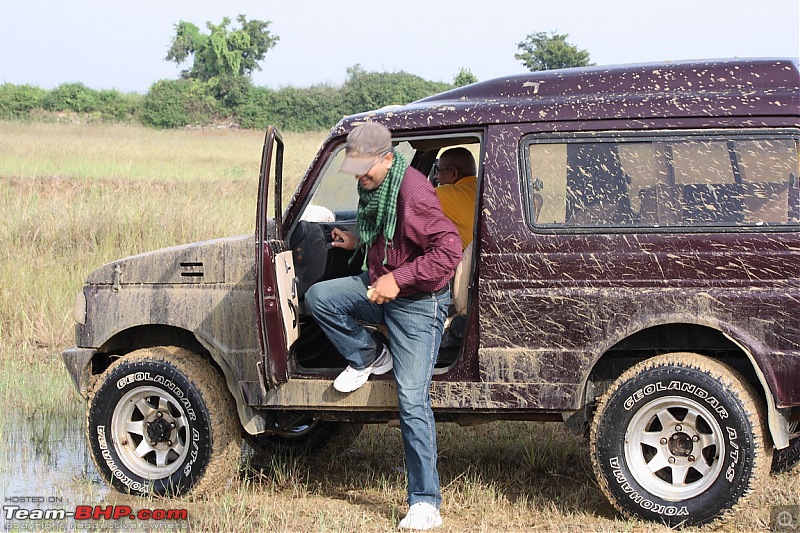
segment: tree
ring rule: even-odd
[[[189,22],[181,21],[175,26],[176,34],[165,59],[179,65],[193,56],[193,61],[190,69],[182,71],[181,78],[207,82],[217,98],[229,105],[235,105],[243,100],[251,83],[251,75],[254,70],[260,70],[259,62],[263,60],[267,52],[276,45],[279,37],[271,34],[268,29],[270,21],[253,20],[247,21],[243,14],[237,17],[240,29],[229,29],[231,20],[226,16],[218,26],[207,21],[206,25],[211,34],[202,34],[197,26]]]
[[[549,34],[543,32],[527,35],[525,40],[517,44],[522,53],[515,54],[515,58],[521,61],[531,72],[545,70],[575,67],[590,66],[595,64],[589,62],[590,58],[588,51],[579,49],[575,46],[566,42],[567,34],[560,35],[553,32]]]
[[[468,85],[474,83],[478,81],[477,77],[470,70],[465,68],[461,68],[459,72],[455,77],[452,84],[456,87],[460,87]]]

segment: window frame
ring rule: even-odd
[[[296,210],[296,214],[285,234],[290,235],[300,223],[305,209],[310,205],[322,183],[325,174],[329,171],[338,153],[345,149],[346,141],[346,135],[334,139],[330,139],[322,145],[312,165],[298,187],[288,205]],[[450,129],[438,131],[428,130],[392,131],[392,143],[395,148],[402,143],[407,143],[414,148],[414,156],[418,153],[421,148],[413,147],[413,143],[420,142],[442,141],[446,146],[457,146],[458,144],[445,144],[449,139],[455,140],[465,138],[472,138],[479,147],[479,156],[476,160],[476,167],[478,179],[478,191],[480,191],[487,141],[485,128],[470,127],[461,129]],[[475,214],[475,228],[477,232],[480,200],[479,195],[476,199]],[[413,156],[409,161],[409,166],[414,166],[417,162]],[[357,185],[353,178],[352,187],[355,192]],[[337,219],[334,223],[343,222]],[[338,213],[347,213],[345,210]]]

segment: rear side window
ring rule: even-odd
[[[730,135],[717,137],[609,138],[532,139],[525,147],[530,217],[537,226],[574,228],[653,227],[773,226],[797,224],[800,217],[800,198],[798,194],[798,142],[792,137]]]

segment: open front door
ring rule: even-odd
[[[291,372],[289,354],[291,347],[298,337],[299,330],[297,285],[292,254],[285,241],[282,228],[282,169],[284,145],[281,135],[274,126],[268,126],[262,155],[257,212],[256,237],[256,301],[259,339],[262,357],[259,368],[265,389],[287,381]],[[268,210],[270,196],[273,200],[274,210]],[[271,178],[275,187],[269,187]]]

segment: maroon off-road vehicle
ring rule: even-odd
[[[88,441],[100,474],[116,489],[135,493],[180,494],[212,485],[232,475],[242,437],[264,450],[314,449],[343,429],[397,418],[393,375],[377,376],[351,395],[336,393],[331,380],[347,365],[304,309],[304,293],[315,281],[353,274],[361,263],[328,243],[333,227],[354,228],[357,193],[352,177],[338,174],[347,132],[364,120],[385,123],[413,166],[429,175],[439,153],[451,146],[473,149],[479,163],[473,254],[465,256],[453,293],[464,303],[445,335],[431,390],[437,420],[473,423],[500,419],[561,421],[589,438],[593,465],[602,490],[622,513],[674,525],[705,523],[732,510],[770,470],[789,469],[800,457],[800,199],[798,147],[800,140],[800,77],[797,60],[763,59],[653,64],[537,72],[478,83],[412,103],[344,118],[329,134],[289,203],[281,206],[283,143],[276,129],[268,128],[263,156],[255,234],[181,246],[117,260],[90,273],[75,305],[76,345],[62,355],[79,392],[88,400]]]

